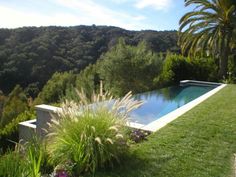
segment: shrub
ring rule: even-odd
[[[1,130],[0,131],[0,138],[1,136],[8,137],[8,138],[12,135],[18,133],[18,124],[23,121],[30,120],[34,118],[35,118],[35,112],[27,110],[20,114],[8,124]]]
[[[187,58],[184,57],[180,55],[168,54],[167,53],[166,59],[165,59],[161,75],[156,78],[155,81],[159,86],[163,86],[175,84],[179,82],[180,80],[189,79],[190,79],[189,77],[191,70],[190,65],[191,67],[190,62],[187,61]]]
[[[0,120],[0,127],[4,127],[5,126],[9,123],[21,113],[28,109],[28,103],[27,98],[22,88],[18,85],[16,85],[14,89],[12,91],[8,96],[4,104],[4,106],[2,112],[2,116]]]
[[[35,139],[31,142],[27,143],[23,145],[21,144],[17,144],[14,151],[9,151],[3,155],[0,159],[0,177],[41,177],[41,173],[49,173],[52,169],[48,163],[47,162],[48,160],[45,145],[44,143]]]
[[[132,100],[130,92],[124,98],[114,101],[111,96],[106,102],[105,100],[105,96],[94,95],[91,103],[84,94],[78,93],[81,101],[79,104],[72,101],[65,101],[62,106],[62,112],[58,112],[59,119],[54,118],[50,126],[52,131],[48,136],[49,146],[48,148],[51,159],[54,164],[60,163],[63,164],[69,162],[67,161],[74,163],[74,170],[77,174],[88,171],[94,173],[97,168],[107,165],[113,165],[114,160],[118,162],[120,156],[127,148],[127,137],[126,133],[127,129],[126,126],[128,113],[142,104],[141,102]]]
[[[51,103],[59,102],[60,98],[65,95],[66,89],[67,89],[75,84],[76,75],[72,72],[65,72],[61,73],[55,72],[52,77],[44,86],[42,90],[34,101],[34,105],[44,103],[44,104]]]
[[[160,74],[162,65],[162,57],[156,53],[150,50],[145,42],[138,43],[138,46],[131,46],[125,44],[124,40],[120,39],[119,43],[109,51],[101,57],[101,62],[99,68],[99,72],[100,76],[104,81],[105,88],[109,90],[114,94],[118,96],[122,96],[126,93],[131,90],[135,93],[139,93],[144,91],[148,91],[154,89],[155,85],[153,84],[153,80],[156,76]]]
[[[21,113],[14,119],[4,127],[5,128],[0,129],[0,146],[4,152],[7,149],[15,146],[15,144],[11,143],[9,143],[9,138],[11,141],[18,142],[18,124],[23,121],[28,120],[35,118],[35,112],[27,110],[22,113]]]
[[[0,177],[26,177],[27,171],[27,167],[23,160],[18,151],[11,151],[13,152],[8,152],[0,158]]]
[[[168,53],[166,57],[161,74],[161,75],[155,78],[155,82],[158,86],[162,87],[179,83],[179,81],[184,80],[195,80],[212,81],[216,81],[217,79],[217,65],[215,64],[213,59],[209,58],[198,58],[192,59],[185,57],[181,55],[172,54]]]

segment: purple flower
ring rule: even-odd
[[[68,173],[67,175],[66,171],[62,170],[57,170],[56,173],[56,177],[68,177]]]

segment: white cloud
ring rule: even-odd
[[[56,8],[52,11],[48,13],[41,13],[43,12],[28,9],[22,10],[10,7],[10,6],[0,6],[0,16],[5,18],[1,18],[0,27],[3,28],[13,28],[25,26],[47,26],[51,25],[62,26],[71,26],[83,24],[84,25],[93,25],[91,24],[102,25],[117,26],[123,28],[131,30],[139,30],[144,29],[151,28],[149,25],[145,24],[146,17],[142,15],[132,15],[127,12],[115,11],[99,4],[92,0],[48,0],[51,2],[55,3],[56,7],[60,6],[64,9],[62,12],[61,8]]]
[[[1,19],[0,27],[3,28],[13,28],[25,26],[47,26],[52,25],[63,26],[67,26],[74,25],[77,21],[78,23],[78,18],[75,16],[70,14],[64,13],[56,13],[50,16],[36,13],[34,12],[28,12],[20,11],[10,8],[2,6],[0,6],[0,16],[5,18]]]
[[[136,8],[141,9],[148,7],[155,8],[153,9],[167,11],[171,6],[173,2],[171,1],[173,0],[138,0],[135,5]]]
[[[109,0],[112,2],[118,4],[126,3],[132,1],[130,0]]]
[[[77,12],[79,16],[83,17],[82,24],[88,24],[106,25],[117,26],[128,29],[143,29],[145,25],[141,21],[145,19],[146,19],[146,17],[141,15],[131,15],[124,12],[122,12],[114,11],[104,6],[100,5],[94,1],[90,0],[83,1],[81,0],[51,0],[55,3],[67,8],[72,9]]]

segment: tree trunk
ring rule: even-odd
[[[224,31],[223,33],[222,31],[221,47],[220,45],[221,49],[220,55],[219,68],[219,79],[225,79],[227,78],[228,64],[229,55],[230,49],[230,42],[229,44],[230,39],[230,35]],[[225,34],[227,35],[224,35]]]
[[[226,51],[225,53],[224,51],[225,55],[221,55],[219,65],[220,63],[219,68],[219,78],[221,79],[225,79],[227,76],[228,62],[228,52],[226,55]]]

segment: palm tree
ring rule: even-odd
[[[235,46],[236,9],[236,0],[185,0],[185,6],[194,5],[196,6],[194,10],[185,14],[180,20],[179,37],[179,42],[183,53],[187,53],[191,56],[195,56],[199,54],[206,55],[210,55],[219,60],[219,77],[222,78],[227,75],[228,60],[229,56],[233,53],[233,49]]]

